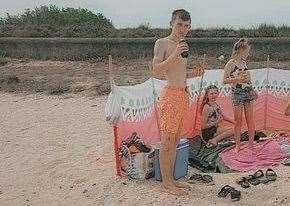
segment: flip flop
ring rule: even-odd
[[[266,184],[270,182],[270,181],[264,174],[262,170],[259,170],[255,172],[254,175],[256,178],[260,180],[260,183]]]
[[[203,175],[195,173],[188,179],[193,182],[193,181],[196,182],[209,183],[213,181],[213,180],[212,176],[208,175]]]
[[[204,183],[208,183],[213,182],[213,180],[212,176],[208,175],[203,175],[202,178],[202,182]]]
[[[241,197],[241,192],[233,188],[230,192],[231,196],[231,200],[234,201],[232,202],[239,201]]]
[[[253,175],[254,177],[259,179],[260,178],[264,177],[264,174],[262,170],[260,170],[256,171]]]
[[[281,163],[286,166],[290,166],[290,160],[288,159],[283,162]]]
[[[268,168],[265,173],[266,178],[270,181],[275,181],[277,178],[277,174],[273,171],[275,170],[269,169],[271,168]]]
[[[250,176],[245,177],[250,184],[255,186],[260,184],[261,182],[261,180],[257,178],[253,175],[248,175]]]
[[[189,180],[194,180],[198,181],[202,180],[202,175],[200,174],[195,173],[191,176],[190,176]]]
[[[225,185],[225,187],[224,185],[218,193],[218,197],[223,198],[225,198],[234,188],[228,185]]]
[[[253,175],[250,175],[247,177],[246,178],[250,184],[254,185],[255,186],[260,184],[261,183],[265,183],[267,182],[263,180],[264,174],[262,170],[260,170],[256,171]]]
[[[237,180],[236,183],[238,184],[243,188],[249,188],[250,186],[250,185],[246,177],[242,177],[242,178]]]

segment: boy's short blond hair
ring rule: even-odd
[[[172,16],[171,21],[174,21],[177,16],[182,20],[185,21],[191,21],[191,17],[189,12],[184,9],[176,9],[178,10],[174,10],[172,13]]]

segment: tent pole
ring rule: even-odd
[[[154,106],[153,104],[155,116],[157,125],[158,133],[159,133],[159,137],[161,138],[160,125],[158,116],[157,103],[155,99],[156,92],[155,87],[154,80],[154,76],[152,62],[150,61],[148,61],[148,67],[151,75],[151,79],[153,92],[153,100]]]
[[[115,125],[113,126],[114,142],[114,149],[115,155],[116,173],[119,176],[123,175],[121,173],[121,169],[120,164],[121,166],[121,161],[119,156],[118,139],[118,129],[117,125]],[[109,61],[108,63],[109,79],[111,92],[113,92],[114,84],[113,66],[113,62],[112,57],[110,54],[108,57]]]
[[[109,79],[110,83],[111,91],[113,90],[114,81],[113,66],[113,62],[112,57],[110,54],[108,58],[109,58],[108,68],[109,72]]]
[[[199,89],[197,99],[197,103],[195,115],[194,122],[194,128],[196,131],[196,126],[197,120],[199,109],[199,104],[202,91],[202,87],[203,83],[204,73],[201,78],[200,85],[199,84]],[[202,65],[203,69],[205,67],[206,59],[206,54],[203,55]]]
[[[266,75],[266,80],[267,86],[266,84],[266,89],[265,96],[266,94],[265,100],[265,104],[264,109],[265,107],[264,114],[264,123],[263,127],[265,131],[267,128],[267,120],[268,104],[268,98],[269,90],[268,92],[269,86],[269,67],[270,55],[267,55],[266,72],[267,70]]]

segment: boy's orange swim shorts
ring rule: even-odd
[[[188,93],[185,88],[181,88],[169,86],[165,86],[161,92],[159,102],[160,119],[159,120],[160,126],[160,130],[166,132],[173,133],[171,134],[176,134],[179,132],[181,132],[183,119],[186,113],[189,106],[189,97]]]

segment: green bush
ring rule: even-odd
[[[96,14],[86,9],[64,8],[59,8],[53,5],[48,6],[44,6],[38,7],[33,10],[27,9],[23,14],[19,15],[11,16],[8,12],[6,17],[0,19],[0,36],[3,37],[101,37],[111,33],[115,30],[111,21],[102,14],[98,13]]]

